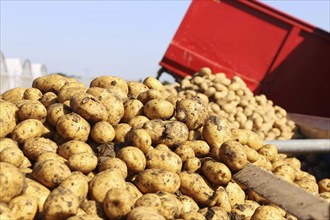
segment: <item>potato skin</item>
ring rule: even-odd
[[[145,85],[144,84],[139,82],[131,81],[132,82],[127,82],[128,88],[128,95],[134,98],[137,98],[139,94],[145,91],[149,90],[149,88]]]
[[[220,162],[218,162],[212,159],[208,159],[210,160],[205,161],[202,166],[202,170],[204,174],[210,182],[211,181],[213,184],[218,185],[224,185],[228,184],[232,177],[230,169],[224,164]]]
[[[126,179],[128,173],[128,169],[125,163],[125,162],[118,158],[111,158],[109,157],[104,160],[101,161],[98,168],[99,172],[100,172],[107,169],[116,169],[120,170],[121,173],[124,179]]]
[[[121,219],[127,215],[131,210],[133,205],[133,202],[131,197],[129,193],[126,189],[116,188],[112,189],[110,189],[105,196],[103,204],[104,210],[106,214],[109,219]]]
[[[38,207],[37,199],[33,197],[30,197],[26,195],[21,195],[12,199],[9,203],[9,207],[15,215],[16,219],[28,219],[33,220],[37,213]]]
[[[112,125],[109,123],[105,121],[101,121],[99,122],[98,122],[92,127],[91,132],[91,136],[94,141],[98,143],[105,143],[109,142],[113,140],[115,136],[115,131]]]
[[[129,124],[125,123],[121,123],[115,126],[115,136],[114,141],[117,142],[123,142],[121,143],[125,142],[125,138],[126,134],[130,131],[132,127]]]
[[[51,220],[66,219],[71,216],[76,214],[78,211],[79,206],[79,202],[77,197],[70,189],[63,187],[59,187],[55,189],[54,189],[48,197],[44,205],[44,211],[45,219],[47,220]]]
[[[236,171],[237,171],[241,169],[248,163],[247,158],[245,151],[243,147],[239,142],[235,141],[225,141],[221,146],[219,150],[219,158],[220,156],[222,162],[226,164],[231,170]]]
[[[3,149],[0,153],[0,161],[2,162],[6,162],[11,164],[15,166],[16,167],[20,167],[22,164],[24,159],[24,155],[22,151],[18,148],[14,147],[15,148],[9,148],[11,147]]]
[[[50,159],[50,160],[43,161],[34,165],[34,167],[32,175],[33,178],[45,186],[49,188],[53,188],[57,186],[66,178],[71,175],[71,171],[70,170],[66,165],[59,161]]]
[[[121,148],[117,155],[118,158],[125,162],[129,172],[133,174],[138,173],[144,170],[146,166],[146,160],[145,156],[141,150],[137,148],[132,146]]]
[[[58,151],[57,153],[61,156],[66,159],[68,159],[73,155],[79,153],[85,153],[94,154],[94,153],[91,147],[86,143],[81,141],[75,140],[71,140],[69,141],[68,141],[59,146]]]
[[[152,99],[145,104],[143,108],[144,115],[148,117],[150,119],[158,119],[167,120],[171,118],[173,116],[174,112],[174,106],[170,102],[163,99]]]
[[[12,133],[11,137],[20,144],[24,144],[24,142],[30,138],[39,137],[42,135],[43,129],[43,125],[39,120],[33,119],[28,119],[19,123],[14,129]]]
[[[1,108],[0,115],[0,138],[6,137],[7,135],[13,131],[16,125],[16,113],[18,109],[17,108],[15,105],[9,102],[5,101],[0,101],[0,110]]]
[[[66,105],[61,103],[56,103],[51,105],[50,105],[47,110],[47,121],[54,127],[55,127],[59,118],[63,115],[68,114],[72,112],[69,106]]]
[[[330,179],[328,178],[324,178],[320,180],[319,179],[318,184],[320,193],[326,192],[330,192]]]
[[[154,193],[158,191],[163,191],[171,193],[173,193],[179,189],[180,185],[180,179],[178,175],[178,174],[172,172],[159,169],[147,169],[139,173],[134,181],[135,184],[139,189],[142,193]]]
[[[128,86],[125,80],[122,79],[118,77],[114,76],[99,76],[92,80],[90,84],[90,87],[96,87],[107,88],[113,86],[118,87],[123,90],[127,95],[128,91]]]
[[[133,118],[139,115],[142,115],[143,113],[143,103],[136,99],[131,99],[133,100],[128,100],[124,102],[124,112],[123,116],[121,120],[121,122],[127,123]]]
[[[225,189],[226,191],[227,192],[231,207],[233,208],[235,205],[240,204],[244,204],[245,198],[245,194],[243,190],[242,190],[238,184],[232,181],[228,183]]]
[[[67,140],[79,140],[84,142],[87,141],[90,131],[90,125],[84,118],[79,115],[75,113],[69,113],[71,114],[66,114],[61,116],[58,120],[56,126],[56,130],[59,135],[63,138]]]
[[[23,195],[27,195],[28,197],[32,197],[36,199],[37,199],[37,203],[39,212],[42,212],[44,204],[47,198],[51,191],[41,184],[29,178],[26,178],[26,182],[27,186],[24,191]]]
[[[178,173],[181,171],[182,167],[182,161],[180,157],[176,154],[173,152],[169,150],[151,149],[146,154],[146,167],[149,169],[161,169],[173,172]]]
[[[4,162],[0,162],[0,177],[1,175],[0,182],[0,202],[8,203],[10,200],[16,196],[20,195],[23,191],[25,184],[25,176],[14,166],[8,163]]]
[[[88,178],[81,173],[79,172],[72,172],[72,174],[65,179],[60,183],[60,187],[70,189],[71,192],[78,198],[79,204],[85,200],[87,196],[88,192]]]
[[[153,207],[144,206],[140,206],[133,209],[129,213],[127,217],[127,220],[138,220],[149,219],[166,220],[166,219],[157,209]]]
[[[32,160],[36,160],[40,155],[46,152],[51,152],[56,153],[58,148],[57,144],[51,140],[46,138],[41,137],[37,137],[35,138],[31,138],[26,141],[25,142],[23,146],[23,151],[26,156],[30,159]]]
[[[24,95],[24,93],[26,89],[27,88],[16,87],[18,88],[14,88],[7,91],[2,94],[1,95],[3,100],[14,104],[15,103],[18,101],[22,100]]]
[[[141,128],[139,129],[132,128],[125,136],[125,142],[127,145],[134,146],[140,149],[143,153],[147,153],[151,148],[152,150],[152,145],[151,147],[152,142],[151,138],[149,134],[146,130]]]
[[[71,170],[75,171],[79,171],[85,174],[90,172],[94,170],[96,168],[97,164],[98,161],[96,156],[94,154],[86,153],[78,153],[71,156],[68,161],[68,165]]]
[[[40,122],[45,122],[47,116],[47,112],[46,108],[43,104],[38,101],[28,101],[19,107],[19,109],[17,113],[18,116],[20,121],[22,121],[28,119],[36,119],[42,121]]]
[[[200,128],[208,117],[208,109],[204,102],[199,98],[197,97],[193,97],[195,98],[186,99],[182,99],[176,103],[176,109],[175,118],[180,121],[185,123],[190,131],[191,130],[192,130]]]
[[[251,217],[250,219],[252,220],[256,220],[273,219],[283,219],[283,218],[280,213],[275,207],[270,206],[266,205],[268,206],[259,206],[255,211]]]
[[[209,154],[210,150],[210,146],[204,141],[200,140],[197,140],[193,141],[186,141],[180,144],[180,146],[185,145],[187,145],[191,147],[194,151],[195,156],[198,157],[204,157]]]
[[[252,148],[258,151],[259,149],[263,147],[263,140],[259,135],[252,131],[245,129],[232,129],[231,131],[232,135],[232,139],[237,141],[243,145],[247,145]]]
[[[49,74],[51,75],[43,76],[39,77],[33,80],[32,85],[33,88],[35,88],[39,89],[42,93],[49,92],[53,92],[57,94],[60,89],[64,86],[67,81],[65,77],[61,75],[55,74]]]
[[[107,169],[103,171],[98,173],[89,183],[89,187],[90,191],[89,192],[92,199],[97,201],[103,203],[105,197],[107,192],[111,189],[115,188],[119,188],[123,189],[126,188],[125,180],[122,177],[121,172],[117,169]]]
[[[87,93],[78,93],[74,95],[73,95],[70,100],[70,106],[74,112],[78,114],[84,118],[88,121],[92,123],[95,123],[101,121],[106,121],[108,118],[108,113],[105,107],[98,101],[96,97]]]

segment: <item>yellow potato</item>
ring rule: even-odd
[[[3,100],[9,102],[14,103],[23,99],[25,90],[26,90],[26,88],[22,88],[18,87],[16,88],[14,88],[9,90],[5,92],[1,95]]]
[[[181,171],[182,167],[182,163],[181,159],[178,155],[173,152],[169,150],[157,149],[150,149],[146,154],[146,167],[149,169],[161,169],[169,171],[178,173]]]
[[[37,88],[38,89],[42,92],[44,93],[47,92],[52,92],[56,93],[64,86],[67,81],[66,77],[56,74],[49,74],[51,75],[43,76],[39,77],[33,80],[32,85],[33,88]]]
[[[232,176],[231,173],[230,169],[224,164],[220,162],[218,162],[212,159],[210,159],[203,162],[202,169],[203,173],[207,178],[209,181],[216,185],[227,185],[231,179]]]
[[[134,146],[140,149],[143,153],[147,153],[152,148],[151,146],[152,142],[151,138],[149,134],[146,130],[141,128],[139,129],[132,128],[125,136],[125,142],[127,145]]]
[[[120,170],[121,173],[124,179],[126,179],[128,173],[128,169],[125,163],[125,162],[118,158],[114,158],[108,157],[106,159],[101,161],[98,168],[99,172],[100,172],[107,169],[116,169]]]
[[[0,110],[1,108],[0,115],[0,138],[4,138],[5,137],[13,131],[16,125],[16,113],[18,109],[17,108],[15,105],[9,102],[5,101],[0,101]]]
[[[56,103],[57,101],[57,95],[55,93],[51,92],[46,92],[48,93],[43,94],[41,98],[38,100],[47,108],[51,105]]]
[[[78,198],[79,204],[85,200],[87,196],[88,192],[88,178],[81,173],[79,172],[73,172],[72,174],[65,179],[60,183],[60,187],[70,189],[71,192]]]
[[[38,208],[39,212],[42,212],[44,204],[47,198],[51,191],[41,184],[29,178],[26,178],[26,182],[27,186],[24,191],[23,195],[25,195],[29,197],[34,198],[37,200]]]
[[[246,154],[244,148],[239,142],[235,141],[225,141],[221,146],[219,150],[219,156],[224,163],[233,171],[237,171],[241,169],[248,163]]]
[[[79,171],[85,174],[88,173],[92,171],[96,168],[98,162],[97,158],[94,154],[86,153],[79,153],[72,155],[68,160],[68,164],[69,168],[73,171]]]
[[[16,197],[9,202],[9,207],[12,211],[12,213],[14,213],[16,219],[20,219],[33,220],[35,217],[37,213],[38,207],[38,203],[36,198],[28,196],[29,195],[21,195]]]
[[[71,109],[67,105],[60,103],[55,103],[50,105],[47,110],[47,121],[54,127],[55,127],[59,118],[64,115],[67,114],[71,113]]]
[[[40,122],[45,122],[47,115],[47,110],[46,108],[41,102],[37,101],[28,101],[19,107],[19,109],[17,113],[19,120],[22,121],[28,119],[36,119],[42,121]]]
[[[104,143],[112,141],[115,137],[115,130],[111,124],[105,121],[101,121],[99,122],[98,122],[92,127],[91,132],[91,136],[94,141],[98,143]]]
[[[20,167],[22,164],[24,160],[24,155],[22,151],[19,148],[15,147],[10,147],[3,149],[0,153],[0,162],[6,162],[11,164],[15,166],[16,167]]]
[[[148,117],[150,120],[154,119],[158,119],[167,120],[173,117],[174,111],[175,110],[173,105],[169,101],[162,99],[152,99],[145,104],[143,108],[144,115]]]
[[[46,138],[41,137],[37,137],[35,138],[31,138],[26,141],[23,146],[23,151],[26,156],[30,159],[32,160],[36,160],[40,155],[47,152],[51,152],[56,153],[58,148],[57,144],[51,140]]]
[[[104,199],[103,205],[105,213],[109,219],[121,219],[127,215],[131,210],[133,205],[133,201],[131,197],[129,192],[125,189],[117,188],[113,188],[115,189],[110,189],[107,193]]]
[[[66,159],[68,159],[73,155],[79,153],[85,153],[94,154],[94,153],[91,147],[87,143],[77,140],[73,140],[66,142],[59,146],[58,151],[57,153],[61,156]]]
[[[141,150],[137,148],[132,146],[121,148],[117,155],[118,158],[125,162],[126,165],[129,173],[138,173],[144,170],[146,166],[146,160],[145,156]]]
[[[24,144],[26,140],[31,139],[29,138],[39,137],[42,135],[43,129],[43,125],[39,120],[33,119],[28,119],[19,123],[14,129],[12,133],[11,137],[20,144]]]
[[[128,220],[136,220],[151,219],[164,220],[166,219],[157,209],[153,207],[144,206],[140,206],[135,208],[128,214],[127,219]]]

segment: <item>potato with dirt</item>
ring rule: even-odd
[[[47,109],[47,122],[48,122],[54,127],[55,127],[59,118],[64,115],[67,114],[71,113],[72,111],[69,106],[66,105],[61,103],[57,103],[50,105]]]
[[[144,129],[140,128],[141,129],[132,128],[125,136],[125,143],[130,146],[134,146],[140,149],[143,153],[147,153],[151,148],[152,150],[152,145],[151,147],[152,142],[151,138],[148,132]]]
[[[0,153],[0,162],[6,162],[11,164],[15,166],[15,167],[19,167],[21,166],[23,162],[25,157],[23,153],[19,148],[15,147],[7,147],[9,148],[2,149]]]
[[[27,119],[25,120],[20,122],[14,129],[11,134],[11,138],[16,141],[20,144],[24,144],[25,142],[26,141],[31,138],[39,137],[42,135],[43,131],[43,124],[39,120],[33,119]]]
[[[33,197],[30,197],[26,195],[21,195],[16,197],[9,202],[9,207],[14,214],[16,219],[26,219],[33,220],[37,214],[38,206],[37,199]]]
[[[26,180],[25,176],[14,166],[8,163],[4,162],[0,162],[0,177],[1,175],[0,182],[0,202],[8,203],[10,200],[19,195],[24,191]]]
[[[84,142],[76,140],[72,140],[68,141],[59,146],[57,154],[63,157],[63,158],[68,159],[75,154],[81,153],[85,153],[94,154],[93,150],[92,150],[91,146]]]
[[[203,173],[212,184],[217,185],[227,185],[231,179],[232,177],[231,171],[230,170],[226,165],[211,158],[207,159],[205,159],[203,160],[202,171]]]
[[[145,156],[142,151],[138,148],[133,146],[128,146],[119,150],[119,151],[117,154],[117,158],[118,158],[125,162],[126,165],[128,169],[128,173],[131,174],[136,174],[144,170],[145,170],[146,164],[146,160]]]
[[[74,113],[69,113],[71,114],[66,114],[61,116],[58,120],[56,126],[56,130],[59,135],[65,140],[74,140],[83,141],[83,142],[87,141],[89,136],[90,130],[90,124],[82,117],[78,114]]]
[[[144,124],[143,128],[148,131],[149,134],[152,140],[152,145],[164,144],[171,148],[174,147],[187,140],[189,135],[189,131],[187,127],[184,123],[177,121],[163,121],[158,119],[154,119],[149,121]]]
[[[23,194],[31,198],[35,198],[37,201],[38,209],[40,213],[41,211],[42,213],[44,204],[47,198],[50,193],[50,190],[46,187],[43,185],[29,178],[26,178],[26,187]]]
[[[248,162],[246,153],[243,146],[238,142],[236,141],[225,141],[221,146],[219,150],[219,156],[221,161],[225,164],[233,171],[238,171],[242,169]]]
[[[180,185],[180,180],[179,175],[173,172],[167,171],[160,169],[147,169],[137,174],[136,178],[134,179],[134,183],[139,189],[142,193],[154,193],[159,191],[163,191],[171,193],[173,193],[179,189]]]
[[[95,123],[91,130],[91,136],[94,141],[101,144],[105,143],[110,142],[115,138],[115,130],[111,124],[109,122],[105,121],[101,121],[96,123]]]
[[[57,144],[53,141],[49,139],[41,137],[37,137],[35,138],[31,138],[26,141],[23,146],[23,151],[26,156],[31,160],[35,161],[40,155],[46,152],[51,152],[56,153],[58,148]]]
[[[175,109],[173,105],[169,101],[162,99],[153,99],[144,104],[143,111],[144,115],[148,117],[150,120],[154,119],[158,119],[167,120],[171,118],[172,118]]]
[[[181,171],[182,167],[182,161],[180,157],[176,154],[170,150],[159,149],[155,148],[157,149],[152,149],[147,152],[146,155],[146,167],[149,169],[161,169],[173,172],[178,173]]]
[[[43,123],[45,122],[47,115],[47,110],[46,108],[41,102],[37,101],[29,101],[20,106],[18,111],[17,112],[18,117],[20,121],[22,121],[28,119],[35,119],[39,120]]]
[[[0,115],[0,138],[1,138],[5,137],[13,131],[16,125],[16,113],[18,110],[18,108],[13,104],[9,102],[0,100],[0,110],[1,108]]]
[[[128,82],[127,81],[128,89],[128,94],[130,97],[137,98],[139,94],[145,91],[149,90],[149,88],[145,85],[143,83],[132,81]]]
[[[207,119],[209,115],[209,113],[208,109],[206,105],[200,98],[196,97],[188,99],[182,99],[176,103],[176,110],[175,117],[177,120],[182,122],[186,124],[189,130],[194,130],[200,128],[204,123]]]
[[[68,81],[65,76],[64,76],[57,74],[49,74],[51,75],[42,76],[37,78],[33,80],[32,85],[33,88],[37,88],[38,89],[43,93],[49,92],[53,92],[57,94],[58,92]]]
[[[104,199],[103,204],[104,210],[106,214],[109,219],[123,219],[131,210],[134,204],[130,194],[126,189],[116,188],[112,189],[110,189],[107,193]]]
[[[125,92],[127,95],[128,91],[128,86],[126,82],[126,81],[118,77],[114,76],[99,76],[92,80],[90,84],[90,87],[95,87],[108,88],[112,86],[118,87],[119,88]]]
[[[138,220],[149,219],[166,220],[166,219],[157,209],[153,207],[144,206],[140,206],[131,210],[127,217],[127,220]]]
[[[124,103],[124,113],[121,119],[121,122],[126,123],[128,123],[131,119],[135,117],[143,114],[143,103],[136,99],[129,99],[131,100],[126,100]]]
[[[79,171],[84,174],[90,173],[91,172],[97,167],[98,161],[97,157],[93,154],[87,153],[79,153],[72,155],[68,160],[68,165],[71,171]]]
[[[95,97],[94,96],[87,93],[77,93],[71,97],[70,102],[70,106],[73,111],[78,114],[91,123],[95,123],[101,121],[106,121],[108,118],[108,113],[105,106]]]

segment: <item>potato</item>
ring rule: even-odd
[[[86,143],[81,141],[76,140],[72,140],[67,142],[66,142],[59,146],[58,151],[57,153],[61,156],[66,159],[68,159],[73,155],[79,153],[85,153],[94,154],[94,153],[91,147]]]
[[[43,94],[42,93],[39,89],[33,88],[27,88],[23,94],[23,99],[30,100],[36,100],[36,101],[40,99],[41,98]]]
[[[187,145],[191,147],[194,151],[195,156],[198,157],[203,157],[209,154],[210,150],[210,146],[204,141],[200,140],[197,140],[193,141],[186,141],[180,144],[180,146],[185,145]]]
[[[277,167],[276,167],[273,172],[274,174],[284,180],[289,182],[293,182],[295,179],[295,171],[289,166],[285,164],[282,165]]]
[[[128,123],[128,124],[134,128],[142,128],[145,122],[149,121],[149,120],[146,116],[140,115],[138,116],[137,116],[131,119]]]
[[[122,175],[119,169],[107,169],[103,171],[102,171],[95,175],[95,176],[89,183],[89,193],[92,199],[97,201],[103,203],[105,197],[107,192],[111,189],[118,188],[124,189],[126,186],[124,178],[122,178]]]
[[[25,142],[23,146],[23,151],[24,153],[28,158],[32,160],[36,160],[40,155],[46,152],[51,152],[56,153],[58,148],[57,144],[51,140],[46,138],[38,137],[34,138],[31,138],[26,141]]]
[[[137,98],[139,94],[145,91],[149,90],[149,88],[145,85],[144,84],[139,82],[131,81],[132,82],[127,82],[128,88],[128,95],[134,98]]]
[[[0,219],[6,220],[15,219],[14,213],[11,210],[7,205],[6,203],[1,202],[0,205]]]
[[[226,141],[231,139],[230,132],[228,128],[227,123],[224,121],[220,120],[220,118],[216,116],[210,116],[205,122],[203,126],[203,130],[202,132],[204,140],[208,143],[212,151],[212,148],[219,148],[223,142],[224,143]]]
[[[144,206],[140,206],[133,209],[132,210],[128,215],[127,218],[127,220],[140,220],[149,219],[160,220],[164,220],[166,219],[157,209],[153,207]]]
[[[16,88],[14,88],[7,91],[2,94],[2,99],[5,101],[9,102],[14,103],[23,99],[25,90],[26,90],[26,88],[22,88],[18,87]]]
[[[70,189],[71,192],[78,198],[79,204],[85,200],[87,196],[88,190],[88,181],[87,183],[88,178],[81,173],[79,172],[73,172],[72,174],[65,179],[60,183],[60,187]]]
[[[248,163],[246,154],[244,148],[239,142],[235,141],[225,141],[221,146],[219,150],[219,158],[220,156],[222,162],[226,164],[230,169],[234,171],[238,171],[241,169]]]
[[[16,219],[28,219],[33,220],[35,217],[37,213],[38,207],[37,199],[33,197],[30,197],[26,195],[22,195],[16,197],[9,202],[9,207],[12,211],[12,213],[14,213]]]
[[[193,173],[193,172],[197,172],[201,167],[202,164],[201,163],[200,159],[196,157],[192,158],[190,158],[185,161],[183,165],[183,169],[182,170]]]
[[[163,121],[155,119],[156,120],[151,120],[145,123],[143,127],[143,128],[147,130],[152,140],[152,144],[156,145],[160,144],[164,144],[168,146],[169,147],[173,147],[187,140],[189,135],[189,131],[187,127],[184,123],[176,121]]]
[[[260,156],[258,152],[252,148],[251,148],[247,145],[243,145],[244,149],[246,153],[247,159],[249,162],[253,163],[257,161],[258,161],[258,160]]]
[[[173,193],[179,189],[180,185],[180,179],[178,175],[176,173],[159,169],[147,169],[143,171],[139,173],[138,173],[134,181],[134,183],[142,193],[151,193],[159,191],[163,191],[171,193]]]
[[[319,192],[321,193],[326,192],[330,192],[330,179],[328,178],[324,178],[318,181]]]
[[[11,199],[19,195],[23,192],[25,185],[25,176],[14,166],[8,163],[4,162],[0,162],[0,177],[1,175],[0,182],[0,202],[8,203]]]
[[[38,163],[42,163],[40,162],[51,159],[56,160],[60,162],[65,163],[67,162],[67,160],[59,155],[53,152],[48,151],[43,153],[37,158],[36,162]]]
[[[252,131],[244,129],[232,129],[231,131],[232,135],[232,139],[237,141],[243,145],[247,145],[252,148],[258,151],[259,149],[263,147],[263,141],[261,137],[259,135]]]
[[[263,147],[258,150],[258,153],[263,155],[271,162],[273,162],[275,159],[278,153],[276,146],[275,146],[271,144],[267,144],[263,146]]]
[[[173,194],[161,191],[160,191],[156,193],[160,198],[161,202],[161,207],[160,211],[165,218],[168,219],[175,219],[182,211],[183,205],[179,199]]]
[[[79,115],[75,113],[69,113],[71,114],[66,114],[61,116],[58,120],[56,126],[56,130],[59,135],[63,138],[67,140],[72,140],[87,141],[90,131],[90,125],[84,118]]]
[[[106,217],[106,215],[103,209],[103,204],[95,201],[96,200],[89,200],[85,199],[80,205],[80,207],[87,215],[92,216],[97,216],[101,218],[101,219],[105,219]]]
[[[209,159],[204,162],[203,161],[202,169],[203,173],[207,178],[207,179],[215,185],[227,185],[231,179],[232,176],[231,173],[230,169],[224,164],[216,161],[212,159]]]
[[[176,109],[175,118],[180,121],[185,123],[190,131],[191,130],[192,130],[200,128],[204,123],[207,119],[209,115],[208,113],[208,109],[206,105],[200,98],[196,97],[189,99],[181,99],[176,105]]]
[[[131,210],[133,205],[133,201],[132,200],[129,192],[125,189],[117,188],[113,188],[115,189],[110,189],[105,196],[103,204],[104,210],[106,214],[109,219],[121,219],[127,215]]]
[[[67,114],[71,113],[71,111],[70,107],[64,104],[60,103],[57,103],[50,105],[47,110],[47,121],[54,127],[55,127],[59,118],[64,115]]]
[[[125,162],[129,172],[133,174],[138,173],[144,170],[146,166],[146,160],[145,156],[141,150],[135,147],[131,146],[128,146],[121,149],[120,150],[117,155],[118,158]]]
[[[327,201],[329,204],[330,200],[330,192],[323,192],[318,195],[318,196],[323,199]]]
[[[10,138],[0,138],[0,153],[3,149],[8,148],[18,148],[18,146],[17,142]]]
[[[139,115],[142,115],[143,113],[143,103],[136,99],[132,99],[124,102],[124,112],[123,116],[121,120],[121,122],[127,123],[133,118]]]
[[[184,142],[178,146],[175,150],[175,153],[181,158],[182,162],[184,162],[190,158],[194,158],[195,157],[195,153],[193,149],[192,150],[191,146],[183,144],[186,142]]]
[[[198,205],[191,197],[185,195],[181,195],[179,196],[178,197],[178,198],[181,202],[183,206],[182,209],[182,213],[193,211],[197,211],[196,212],[199,210],[199,206]]]
[[[33,88],[35,88],[39,89],[42,93],[49,92],[53,92],[57,94],[58,91],[64,86],[67,81],[66,77],[56,74],[49,74],[51,75],[43,76],[39,77],[33,80],[32,85]]]
[[[33,119],[28,119],[19,123],[14,129],[12,133],[11,137],[20,144],[24,144],[26,140],[31,139],[29,138],[39,137],[42,135],[43,129],[43,125],[39,120]]]
[[[69,220],[102,220],[102,218],[98,217],[100,216],[95,215],[79,214],[79,210],[80,210],[79,208],[77,214],[66,219]]]
[[[66,178],[71,175],[71,171],[70,170],[66,165],[59,161],[50,159],[50,160],[43,161],[39,163],[35,163],[33,170],[32,177],[37,181],[45,186],[49,188],[53,188],[57,186]]]
[[[236,205],[239,204],[244,204],[245,197],[245,193],[244,192],[237,183],[233,182],[229,182],[225,188],[226,191],[228,195],[229,200],[232,208]]]
[[[126,100],[128,97],[126,92],[122,89],[116,86],[108,86],[106,89],[108,92],[121,102],[127,101]]]
[[[152,99],[145,104],[143,108],[144,115],[148,117],[150,119],[159,119],[166,120],[171,119],[174,113],[174,106],[170,102],[163,99]]]
[[[143,82],[143,84],[147,86],[149,89],[153,89],[161,91],[164,91],[165,89],[163,85],[160,81],[153,77],[149,76],[150,77],[145,78]]]
[[[258,160],[253,163],[253,164],[269,171],[272,171],[273,169],[272,163],[264,156],[260,154],[259,155]]]
[[[126,179],[128,173],[128,169],[125,163],[125,162],[118,158],[111,158],[109,157],[104,160],[101,161],[99,166],[98,168],[99,172],[100,172],[107,169],[118,169],[121,173],[124,179]]]
[[[165,99],[164,95],[165,94],[160,91],[154,89],[151,89],[147,90],[143,92],[138,95],[137,99],[143,103],[144,104],[145,104],[149,101],[153,99]]]
[[[127,145],[134,146],[140,149],[143,153],[147,153],[152,148],[151,146],[152,142],[151,138],[149,134],[146,130],[141,128],[139,129],[132,128],[126,135],[125,138],[125,142]]]
[[[306,179],[302,179],[302,180],[295,181],[294,183],[304,190],[313,194],[318,194],[319,190],[318,184],[315,181]]]
[[[160,197],[155,193],[145,193],[147,194],[143,194],[139,199],[138,198],[134,204],[134,207],[144,206],[147,207],[153,207],[160,211],[162,206],[162,203]]]
[[[67,83],[59,90],[58,95],[58,102],[63,103],[68,100],[70,100],[72,96],[78,93],[81,93],[86,92],[86,87],[84,84],[76,82],[72,83]]]
[[[72,155],[68,160],[68,164],[69,168],[73,171],[79,171],[85,174],[90,172],[94,170],[96,168],[98,160],[97,161],[97,157],[93,154],[87,153],[79,153]]]
[[[235,219],[247,219],[251,217],[255,211],[260,205],[256,202],[252,200],[245,200],[244,204],[239,204],[235,206],[232,210],[232,215],[235,216]]]
[[[195,202],[196,202],[201,205],[208,206],[214,206],[216,202],[217,198],[217,196],[213,189],[211,188],[210,187],[200,175],[196,173],[189,173],[185,171],[184,171],[179,174],[181,183],[180,186],[180,191],[184,194],[193,198]]]
[[[0,138],[6,137],[9,134],[13,131],[16,125],[16,113],[18,109],[17,108],[15,105],[9,102],[4,101],[0,101],[0,110],[1,108],[0,115]]]
[[[283,218],[280,213],[276,208],[266,205],[268,206],[259,206],[255,211],[251,217],[250,219],[252,220],[256,220],[273,219],[283,219]]]
[[[181,213],[179,217],[181,218],[179,219],[188,220],[204,220],[206,219],[203,214],[200,213],[195,210],[191,211],[189,211],[187,212]]]
[[[41,184],[29,178],[26,178],[26,182],[27,186],[24,191],[23,195],[25,195],[31,198],[35,198],[37,201],[38,209],[40,213],[41,211],[42,213],[44,204],[47,198],[51,191]]]
[[[120,88],[121,89],[127,94],[128,92],[128,86],[125,80],[122,79],[118,77],[114,76],[99,76],[92,80],[90,84],[90,87],[96,87],[107,88],[111,86],[115,86]]]
[[[75,112],[80,115],[88,121],[92,123],[98,122],[100,121],[104,121],[108,119],[108,113],[104,105],[99,102],[96,97],[87,93],[77,93],[71,97],[70,102],[70,106],[74,112]]]
[[[134,205],[136,201],[143,195],[139,190],[134,184],[130,182],[126,182],[125,185],[126,183],[126,189],[129,193],[131,197],[133,203]]]
[[[149,169],[161,169],[173,172],[178,173],[181,171],[182,167],[182,163],[181,159],[178,155],[173,152],[169,150],[151,149],[146,154],[146,167]]]
[[[198,213],[203,215],[208,220],[229,220],[231,219],[227,213],[223,208],[216,206],[213,207],[200,209],[198,212]]]
[[[55,93],[51,92],[46,92],[48,93],[43,94],[41,98],[38,100],[47,108],[51,105],[56,103],[57,101],[57,95]]]
[[[94,141],[98,143],[104,143],[109,142],[113,140],[115,136],[115,131],[112,125],[109,123],[105,121],[101,121],[99,122],[98,122],[92,127],[91,132],[91,136]]]
[[[50,220],[66,219],[71,216],[77,214],[79,206],[79,201],[77,197],[70,189],[63,187],[59,187],[55,189],[54,189],[48,197],[44,205],[44,213],[45,219]]]
[[[130,131],[132,127],[128,124],[124,123],[122,123],[118,124],[115,128],[115,136],[114,141],[117,142],[125,142],[125,138],[126,134]]]
[[[10,147],[3,149],[0,153],[0,162],[6,162],[15,166],[16,167],[20,167],[22,164],[24,159],[24,155],[22,151],[19,148],[15,147]]]

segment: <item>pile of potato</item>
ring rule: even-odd
[[[155,78],[149,77],[142,82],[127,82],[120,78],[112,76],[100,76],[91,81],[89,88],[75,79],[57,75],[41,76],[34,80],[31,88],[14,88],[1,95],[0,108],[0,219],[71,219],[126,219],[131,220],[154,219],[265,219],[297,219],[252,191],[233,181],[232,175],[250,162],[273,173],[277,176],[329,201],[330,201],[330,179],[324,179],[317,182],[314,176],[301,170],[301,164],[299,160],[278,153],[276,146],[263,144],[263,138],[248,127],[243,127],[244,121],[239,121],[239,128],[221,117],[221,108],[217,114],[210,112],[207,96],[199,94],[181,98],[170,92]],[[208,75],[203,68],[192,80],[197,81]],[[250,100],[259,100],[256,98],[246,99],[247,105],[242,110],[248,109]],[[289,122],[277,122],[279,129]],[[235,90],[239,94],[246,91],[242,88]],[[284,112],[279,108],[275,111],[280,115]],[[260,104],[270,102],[260,98]],[[232,104],[233,109],[237,109],[241,106]],[[233,118],[239,118],[238,109]],[[260,126],[264,125],[261,119]]]
[[[264,139],[271,140],[275,139],[284,140],[291,139],[295,133],[296,129],[294,122],[287,119],[287,112],[282,108],[276,105],[274,105],[272,101],[267,99],[265,95],[258,95],[254,96],[243,80],[238,76],[234,76],[231,80],[223,73],[212,74],[211,70],[208,68],[202,68],[198,73],[192,76],[188,76],[183,79],[180,84],[174,84],[166,86],[169,91],[181,98],[188,98],[198,96],[208,103],[210,110],[217,114],[220,118],[228,120],[234,127],[238,128],[251,130],[255,132]]]

